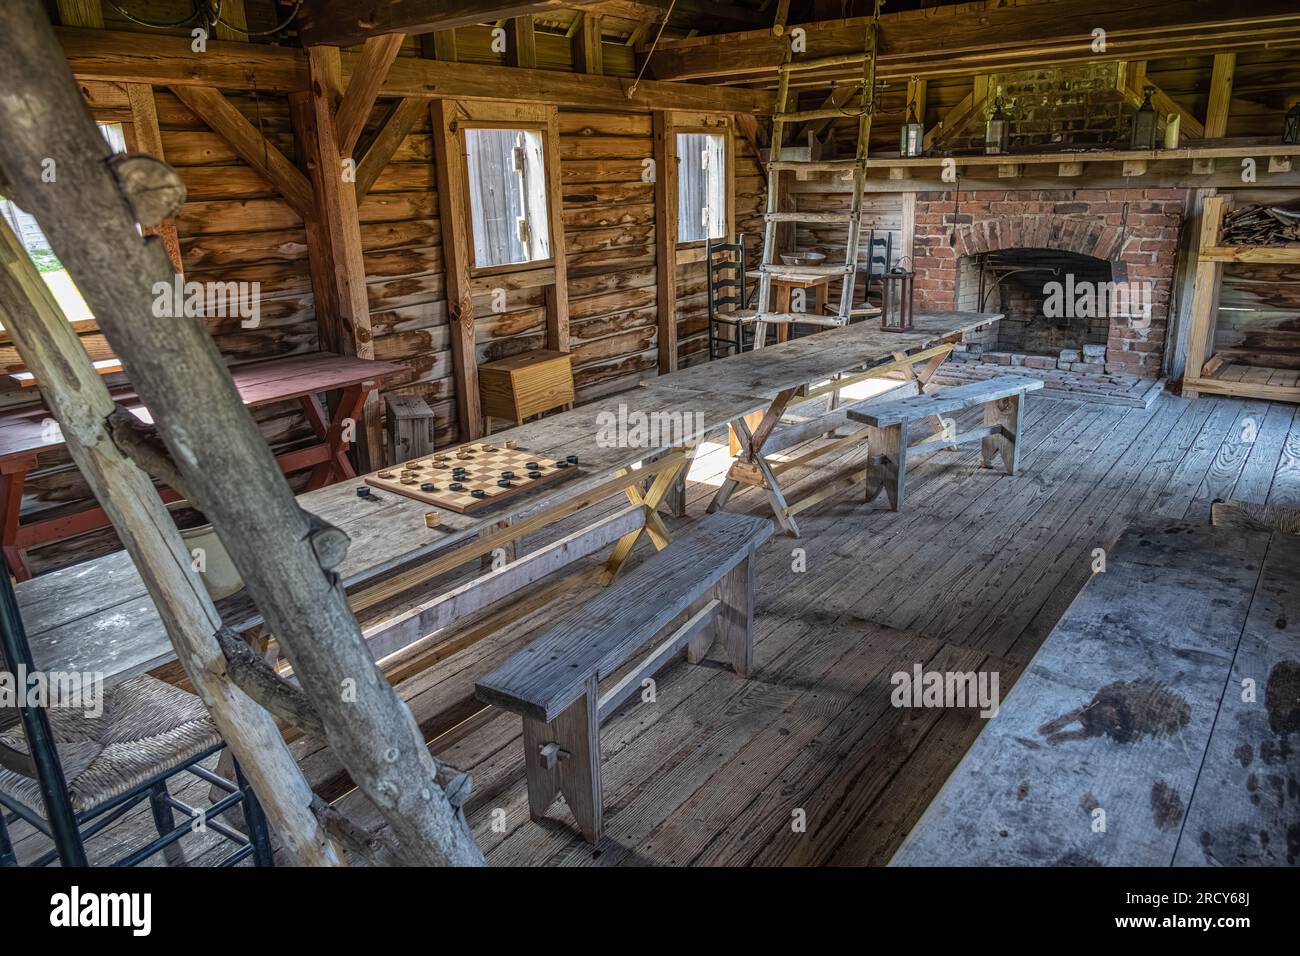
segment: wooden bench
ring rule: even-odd
[[[866,480],[866,501],[872,501],[883,489],[888,494],[891,510],[898,511],[903,507],[907,455],[909,450],[948,447],[975,440],[982,441],[982,466],[989,467],[995,455],[1001,455],[1007,475],[1017,474],[1019,453],[1018,432],[1026,393],[1043,388],[1042,379],[1008,375],[902,399],[848,410],[847,418],[868,425],[866,440],[871,453]],[[955,435],[944,422],[944,416],[983,404],[985,427]],[[908,425],[929,419],[941,423],[939,430],[924,440],[909,445],[907,435]]]
[[[689,662],[700,663],[716,640],[735,673],[747,677],[752,663],[753,552],[773,534],[770,521],[731,513],[711,514],[579,609],[569,619],[536,639],[476,685],[481,700],[522,715],[525,765],[531,818],[539,821],[562,792],[586,840],[595,844],[602,834],[602,797],[598,730],[601,721],[642,688],[642,683],[685,648]],[[597,682],[623,668],[641,647],[668,628],[686,611],[686,620],[601,695]]]

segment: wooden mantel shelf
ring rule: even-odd
[[[876,156],[867,160],[867,168],[926,167],[940,166],[951,160],[958,166],[1045,165],[1104,162],[1153,162],[1177,160],[1187,161],[1248,158],[1266,159],[1300,157],[1300,144],[1257,143],[1226,144],[1151,150],[1096,150],[1058,151],[1038,153],[976,154],[946,156],[942,155],[920,157]]]

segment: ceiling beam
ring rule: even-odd
[[[540,13],[550,13],[583,5],[579,2],[563,2],[559,0],[400,0],[374,0],[366,4],[340,3],[335,0],[305,0],[298,19],[301,40],[306,45],[352,46],[374,36],[392,33],[420,34]]]
[[[627,95],[632,79],[510,67],[398,57],[391,65],[377,95],[383,97],[498,99],[641,111],[673,109],[719,112],[771,113],[775,97],[766,91],[641,80],[631,98]],[[147,47],[140,43],[140,34],[104,30],[60,28],[56,30],[73,73],[80,79],[149,83],[156,85],[210,87],[231,91],[257,90],[263,93],[290,93],[310,90],[305,57],[300,50],[244,43],[209,41],[206,54],[193,53],[188,37],[151,36]],[[363,53],[343,52],[341,62],[345,78],[358,70]]]
[[[1263,46],[1300,46],[1300,13],[1293,0],[1255,0],[1247,7],[1192,0],[1167,0],[1158,4],[1137,5],[1128,0],[1097,0],[1089,9],[1088,23],[1105,25],[1105,49],[1095,49],[1090,27],[1081,25],[1074,0],[1055,0],[1007,5],[999,0],[882,14],[878,78],[967,75],[1074,62],[1126,59],[1133,60]],[[649,75],[666,80],[722,79],[745,82],[773,79],[790,41],[764,30],[662,41],[650,60]],[[806,33],[809,59],[863,51],[869,17],[798,24]],[[829,68],[815,75],[827,78],[861,71],[853,65]]]

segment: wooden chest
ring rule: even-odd
[[[575,399],[570,354],[556,351],[535,350],[479,366],[480,399],[485,433],[491,434],[492,419],[503,419],[519,425],[531,416],[558,408],[571,408]]]

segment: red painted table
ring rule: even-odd
[[[245,406],[255,407],[282,401],[298,400],[316,441],[276,456],[282,470],[287,473],[311,467],[307,491],[356,476],[347,454],[349,422],[360,426],[364,401],[378,379],[403,370],[405,366],[326,353],[307,356],[278,359],[238,366],[230,371]],[[39,452],[64,445],[61,433],[45,406],[28,407],[0,415],[0,543],[12,573],[20,581],[32,577],[23,557],[26,549],[108,526],[109,520],[101,508],[94,506],[73,513],[21,522],[21,507],[26,474],[36,467]],[[129,389],[113,393],[115,399],[144,422],[152,421],[148,412]],[[319,395],[338,390],[342,392],[331,416],[327,414]],[[164,501],[176,501],[180,497],[170,488],[160,489]]]

